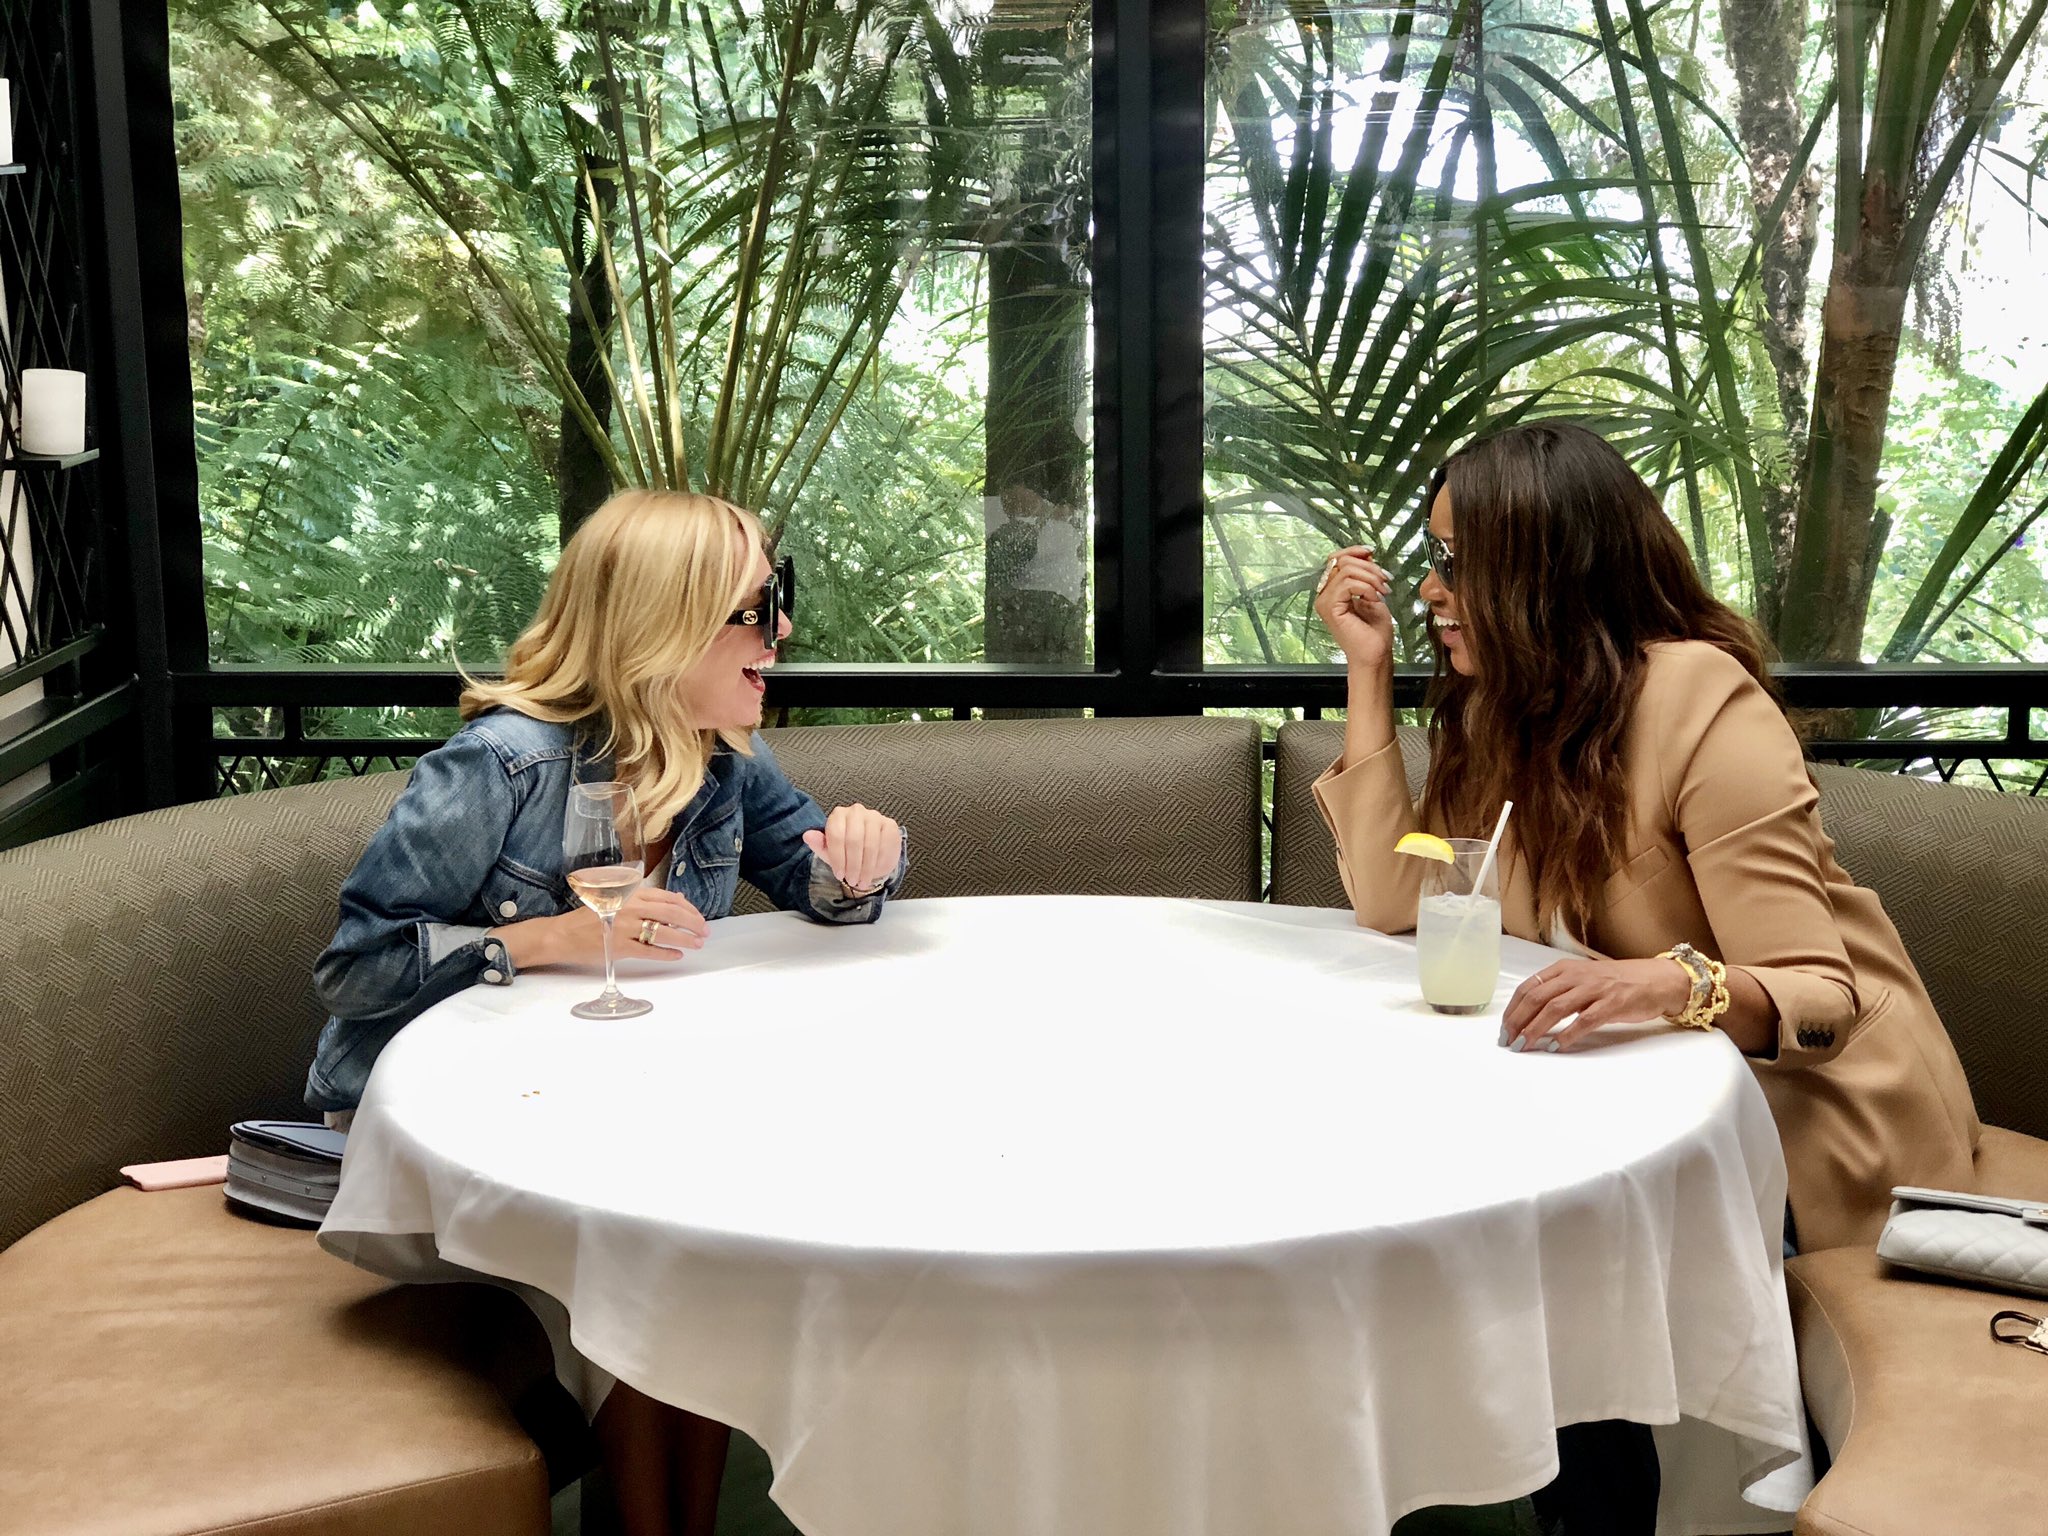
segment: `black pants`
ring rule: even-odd
[[[1660,1484],[1660,1467],[1651,1429],[1622,1419],[1570,1425],[1557,1430],[1560,1470],[1553,1482],[1531,1496],[1537,1516],[1546,1531],[1561,1531],[1564,1536],[1654,1536]]]

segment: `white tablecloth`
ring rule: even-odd
[[[1782,1467],[1750,1500],[1794,1508],[1810,1477],[1780,1259],[1785,1180],[1778,1136],[1752,1075],[1726,1037],[1661,1031],[1583,1054],[1510,1054],[1497,1048],[1498,1007],[1549,952],[1510,940],[1495,1014],[1462,1020],[1430,1014],[1419,999],[1411,943],[1357,930],[1346,912],[1089,897],[899,902],[873,927],[829,930],[786,915],[729,919],[678,969],[622,968],[653,1013],[611,1024],[571,1018],[593,976],[536,974],[459,994],[410,1024],[381,1057],[356,1120],[324,1244],[380,1271],[429,1278],[437,1260],[521,1284],[558,1331],[563,1378],[593,1406],[613,1377],[746,1430],[772,1459],[776,1502],[811,1536],[1361,1536],[1422,1505],[1507,1500],[1554,1476],[1554,1425],[1612,1417],[1660,1424],[1666,1530],[1784,1529],[1737,1492]]]

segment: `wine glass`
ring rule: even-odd
[[[622,1019],[650,1012],[651,1002],[622,995],[616,984],[613,948],[613,922],[627,898],[643,882],[644,836],[633,788],[623,782],[602,781],[570,785],[563,830],[564,866],[571,889],[603,921],[606,987],[599,997],[573,1006],[572,1015],[592,1019]]]

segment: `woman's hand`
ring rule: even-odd
[[[1512,1050],[1538,1049],[1556,1051],[1573,1047],[1590,1031],[1610,1022],[1646,1022],[1682,1013],[1691,998],[1691,978],[1683,967],[1669,959],[1594,960],[1566,959],[1553,962],[1517,987],[1504,1014],[1500,1044]],[[1556,1026],[1576,1013],[1573,1021],[1561,1029]]]
[[[709,926],[698,909],[683,896],[657,886],[642,886],[629,895],[615,919],[616,958],[673,961],[704,945]],[[573,911],[498,926],[492,931],[504,942],[515,969],[552,965],[603,964],[602,919],[581,904]],[[651,944],[641,941],[642,923],[655,922]]]
[[[902,840],[898,822],[879,812],[856,803],[831,810],[824,828],[803,833],[803,841],[825,863],[849,892],[867,893],[880,887],[894,874],[901,858]]]
[[[1333,553],[1320,580],[1314,604],[1317,613],[1339,643],[1351,668],[1376,670],[1390,667],[1394,640],[1394,623],[1386,601],[1392,578],[1374,561],[1372,552],[1358,545]]]

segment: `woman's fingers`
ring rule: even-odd
[[[1359,548],[1336,552],[1327,560],[1314,589],[1318,607],[1332,605],[1376,591],[1383,595],[1391,588],[1391,577],[1373,561],[1369,552]]]
[[[855,802],[846,808],[848,813],[847,834],[849,842],[846,883],[856,889],[863,889],[873,883],[871,872],[875,861],[876,825],[878,814]]]
[[[902,854],[902,833],[900,825],[894,818],[878,814],[876,822],[875,861],[870,880],[871,884],[885,882],[894,875]]]
[[[1545,1048],[1556,1051],[1569,1051],[1580,1045],[1586,1036],[1603,1025],[1614,1021],[1615,1010],[1609,998],[1601,997],[1589,1001],[1570,1022],[1563,1025],[1546,1037]]]
[[[1500,1044],[1514,1051],[1539,1047],[1557,1024],[1592,1000],[1600,991],[1597,975],[1581,962],[1566,961],[1553,964],[1519,986],[1503,1016]]]
[[[894,820],[878,812],[871,812],[867,847],[868,861],[861,883],[863,887],[877,885],[885,881],[893,873],[897,859],[900,836]]]
[[[1348,590],[1353,594],[1376,593],[1383,596],[1391,589],[1391,576],[1375,563],[1368,559],[1341,554],[1329,567],[1325,590],[1339,589]]]
[[[1524,981],[1515,991],[1503,1016],[1503,1045],[1509,1044],[1514,1036],[1523,1033],[1541,1009],[1561,992],[1572,986],[1577,968],[1567,961],[1549,967]]]
[[[652,919],[667,926],[702,937],[708,932],[708,924],[698,909],[684,895],[661,888],[643,888],[631,895],[621,913],[620,921]]]
[[[699,909],[682,894],[662,889],[647,892],[653,910],[648,914],[668,926],[690,932],[701,938],[708,933],[708,922]]]
[[[1560,1025],[1593,1004],[1597,993],[1592,986],[1577,985],[1567,987],[1557,992],[1537,1010],[1527,1025],[1520,1033],[1509,1036],[1506,1044],[1511,1051],[1536,1050],[1556,1051],[1561,1047],[1552,1034]]]
[[[840,880],[852,889],[866,889],[880,884],[893,874],[900,855],[900,831],[894,819],[856,802],[829,813],[822,848],[812,845],[826,860]]]
[[[843,882],[849,882],[850,872],[847,861],[849,809],[841,805],[828,813],[825,830],[826,846],[824,856],[833,873]]]
[[[616,929],[632,942],[661,955],[702,948],[709,926],[695,906],[679,894],[658,888],[643,888],[629,897],[616,919]]]

